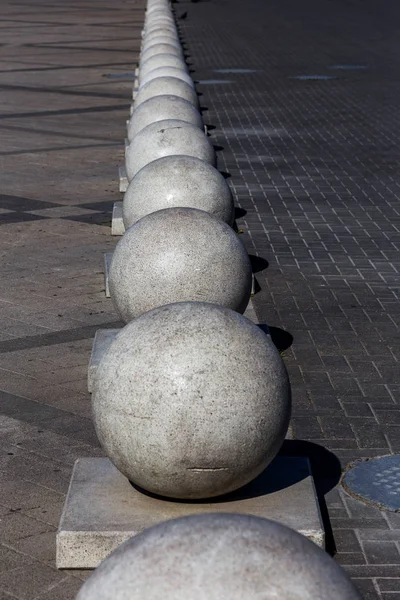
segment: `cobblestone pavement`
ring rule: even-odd
[[[346,495],[338,484],[342,469],[356,459],[400,451],[398,392],[399,285],[398,174],[400,119],[397,109],[399,51],[396,37],[400,8],[388,0],[378,4],[369,0],[303,0],[221,0],[182,2],[175,4],[178,17],[187,11],[187,19],[179,21],[194,67],[214,142],[225,148],[219,153],[221,170],[227,171],[241,209],[240,227],[253,259],[260,289],[254,300],[260,318],[271,325],[275,341],[283,351],[293,386],[295,441],[289,442],[283,452],[310,455],[317,483],[328,533],[329,547],[359,585],[366,599],[396,600],[400,598],[400,515],[380,512]],[[117,168],[123,157],[124,122],[128,111],[133,57],[137,51],[145,0],[0,1],[1,53],[0,79],[1,189],[0,389],[0,598],[72,600],[86,575],[82,572],[59,572],[54,567],[55,533],[75,457],[101,455],[90,419],[90,401],[86,389],[87,361],[96,328],[119,326],[110,302],[104,295],[102,253],[113,248],[109,225],[112,202],[118,198]]]
[[[90,418],[90,398],[86,390],[87,363],[96,328],[119,326],[110,301],[104,297],[103,254],[116,244],[110,235],[110,217],[113,201],[119,200],[117,169],[123,158],[123,141],[133,79],[129,79],[137,53],[143,17],[144,0],[125,0],[0,1],[1,48],[0,83],[1,194],[0,201],[0,280],[0,600],[16,599],[73,600],[85,574],[55,570],[55,536],[74,461],[78,456],[93,456],[100,453]]]
[[[180,21],[197,80],[215,142],[225,149],[219,153],[220,167],[231,175],[230,181],[242,209],[240,223],[250,253],[257,256],[259,291],[254,300],[260,319],[274,327],[275,340],[284,350],[293,388],[295,437],[306,441],[289,444],[286,452],[297,450],[311,456],[320,494],[326,497],[334,540],[330,534],[330,550],[336,545],[338,560],[356,581],[366,599],[400,600],[400,514],[381,512],[346,495],[338,484],[342,468],[357,459],[400,452],[399,368],[400,266],[400,177],[399,46],[400,4],[385,0],[378,4],[371,0],[303,0],[207,0],[175,3],[178,16],[187,11],[187,18]]]

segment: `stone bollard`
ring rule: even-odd
[[[127,322],[156,307],[174,302],[193,301],[203,301],[218,304],[243,313],[250,299],[252,278],[252,267],[246,250],[240,239],[231,227],[218,218],[202,210],[182,207],[163,209],[145,216],[128,229],[116,247],[110,267],[109,278],[110,295],[122,319]]]
[[[154,70],[161,67],[168,67],[177,68],[187,73],[189,69],[183,59],[179,57],[172,54],[158,54],[149,58],[145,62],[141,63],[139,75],[139,81],[149,73]]]
[[[143,48],[140,58],[141,62],[145,62],[149,57],[156,56],[160,54],[173,54],[179,57],[183,60],[184,58],[182,49],[178,48],[171,44],[162,43],[157,43],[159,44],[154,44],[148,47],[144,43]]]
[[[172,95],[177,96],[191,103],[195,108],[199,109],[199,103],[197,94],[193,88],[185,82],[175,77],[160,77],[150,80],[149,82],[141,87],[136,96],[133,105],[133,109],[135,110],[144,102],[156,96],[165,95]]]
[[[128,125],[127,135],[130,142],[135,136],[146,127],[152,123],[171,119],[175,119],[187,122],[203,130],[204,126],[202,118],[198,110],[189,102],[177,96],[171,95],[160,95],[149,99],[142,103],[133,113]]]
[[[180,68],[167,66],[163,66],[154,69],[145,75],[141,74],[140,79],[140,84],[139,89],[147,83],[152,80],[156,78],[165,76],[178,78],[184,81],[194,89],[195,88],[194,83],[192,79],[188,73]]]
[[[143,217],[149,214],[166,208],[177,207],[185,207],[196,208],[210,213],[232,226],[234,221],[234,203],[230,189],[226,181],[219,171],[209,164],[195,157],[175,155],[162,158],[151,162],[139,171],[132,180],[125,194],[123,202],[123,219],[126,230]]]
[[[298,533],[276,522],[246,515],[218,514],[213,513],[171,520],[146,530],[124,544],[107,558],[81,588],[76,600],[206,600],[362,600],[346,573],[329,555]]]
[[[276,455],[282,444],[289,425],[291,404],[289,379],[282,359],[270,337],[245,317],[226,308],[203,302],[182,302],[161,306],[135,319],[118,334],[100,363],[95,382],[92,404],[95,428],[102,447],[117,469],[132,482],[147,491],[160,496],[184,499],[210,498],[234,491],[252,480],[264,470]]]
[[[196,126],[181,120],[170,119],[153,123],[141,130],[133,139],[126,150],[126,169],[129,182],[139,170],[152,161],[165,156],[176,155],[184,155],[197,157],[216,167],[216,155],[213,146],[205,134]]]

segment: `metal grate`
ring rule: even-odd
[[[376,504],[381,508],[393,511],[400,511],[400,455],[391,455],[358,463],[347,472],[343,480],[343,485],[349,493],[357,496],[361,499]]]

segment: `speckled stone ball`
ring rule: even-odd
[[[165,94],[153,97],[142,103],[133,113],[129,121],[127,133],[128,140],[131,141],[139,132],[152,123],[172,119],[176,119],[187,122],[203,130],[204,126],[202,118],[198,110],[189,102],[177,96]]]
[[[150,492],[166,497],[192,499],[215,497],[238,489],[260,474],[274,458],[282,445],[289,423],[291,406],[290,385],[284,363],[270,336],[245,317],[221,306],[200,302],[185,302],[161,306],[135,319],[118,334],[98,367],[93,398],[93,419],[100,443],[114,465],[132,482]]]
[[[137,172],[147,164],[163,156],[178,155],[184,155],[197,157],[216,167],[216,154],[212,144],[200,128],[182,120],[170,119],[153,123],[141,130],[133,139],[126,149],[125,161],[127,174],[129,181],[134,177]]]
[[[143,217],[153,212],[167,208],[176,207],[190,207],[206,211],[232,225],[234,220],[234,204],[230,188],[221,173],[211,165],[195,157],[177,155],[165,157],[151,162],[138,172],[131,181],[124,196],[123,205],[123,219],[126,230]]]
[[[140,65],[139,78],[140,80],[154,70],[161,67],[168,67],[177,68],[187,73],[188,69],[186,64],[182,58],[173,54],[158,54],[151,57],[146,60]]]
[[[298,533],[276,522],[247,515],[212,514],[196,515],[167,521],[146,530],[126,542],[105,559],[81,588],[76,600],[332,600],[363,600],[344,571],[326,552]]]
[[[192,79],[188,73],[180,68],[164,66],[165,67],[160,67],[153,70],[146,75],[141,74],[139,89],[153,79],[166,76],[180,79],[184,81],[194,89],[194,83]]]
[[[183,54],[182,50],[176,47],[171,44],[167,44],[156,44],[148,47],[144,47],[144,48],[141,54],[141,61],[145,62],[149,58],[156,55],[161,54],[173,54],[179,57],[183,60]]]
[[[109,273],[109,284],[111,297],[122,319],[127,322],[158,306],[175,302],[192,301],[202,301],[219,304],[242,313],[246,308],[251,294],[252,272],[251,264],[246,250],[239,237],[228,224],[205,211],[184,207],[163,209],[147,215],[130,227],[118,243],[114,252]]]
[[[147,49],[160,44],[172,45],[174,48],[179,49],[183,52],[182,47],[177,36],[177,35],[167,33],[161,34],[163,33],[152,33],[147,36],[143,39],[142,50]]]
[[[195,108],[199,109],[199,103],[197,94],[193,88],[185,82],[175,77],[161,77],[150,80],[148,83],[141,87],[136,96],[133,105],[134,109],[135,109],[147,100],[156,96],[165,95],[172,95],[177,96],[191,103]]]

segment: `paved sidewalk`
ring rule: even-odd
[[[1,184],[0,211],[1,234],[0,307],[0,599],[73,600],[85,574],[62,572],[55,570],[55,534],[75,458],[100,454],[90,417],[90,398],[86,390],[87,365],[95,329],[119,326],[110,300],[105,298],[102,253],[113,248],[116,240],[110,237],[110,217],[113,201],[119,199],[117,169],[123,158],[123,141],[132,82],[125,74],[131,74],[138,47],[143,17],[144,0],[131,1],[73,0],[67,2],[0,1],[1,50],[0,89]]]
[[[367,599],[400,600],[400,514],[379,511],[347,496],[337,484],[343,468],[356,459],[400,452],[399,367],[400,271],[400,110],[400,46],[398,40],[400,5],[391,1],[325,0],[203,0],[175,4],[178,15],[189,13],[180,23],[202,95],[202,104],[208,108],[205,121],[214,126],[213,137],[222,148],[219,167],[228,172],[244,217],[239,221],[250,253],[259,256],[257,277],[261,289],[254,299],[259,317],[273,327],[276,340],[284,351],[293,389],[295,437],[309,442],[288,444],[287,452],[299,451],[311,456],[320,494],[325,495],[334,537],[329,539],[330,549],[337,548],[337,560],[344,565]]]
[[[215,143],[221,145],[220,168],[231,174],[230,181],[243,211],[239,222],[256,268],[260,290],[255,299],[258,316],[270,324],[289,368],[294,395],[294,426],[296,439],[283,450],[310,455],[322,503],[325,497],[332,528],[328,544],[356,581],[367,600],[398,600],[400,596],[400,514],[382,513],[345,495],[338,484],[342,469],[355,459],[400,451],[399,370],[399,139],[400,135],[398,22],[400,7],[386,0],[378,6],[371,0],[304,0],[220,0],[180,2],[174,4],[178,15],[188,12],[187,19],[180,21],[197,80]],[[132,64],[139,42],[144,0],[0,1],[1,52],[0,80],[1,190],[0,387],[0,599],[73,600],[85,573],[56,571],[55,566],[55,533],[75,457],[101,455],[90,419],[90,398],[86,391],[87,362],[96,328],[118,326],[117,317],[104,294],[102,253],[115,247],[109,226],[112,203],[118,199],[117,167],[123,160],[124,122],[128,113]],[[303,76],[334,77],[330,79],[308,79]]]

